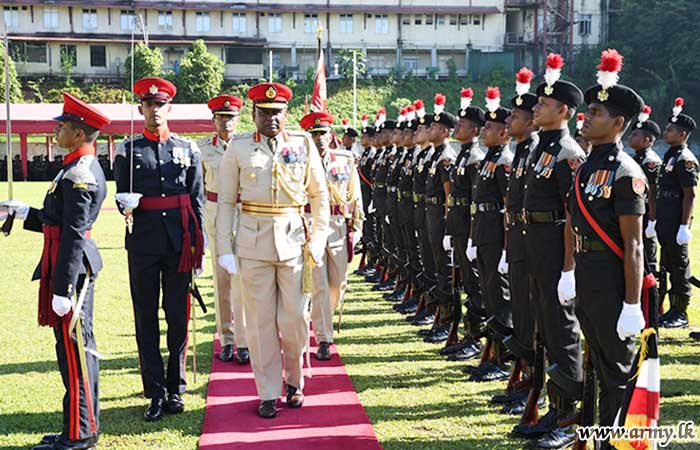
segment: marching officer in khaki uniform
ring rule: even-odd
[[[329,204],[323,165],[311,137],[305,133],[292,133],[285,131],[287,116],[286,107],[293,93],[288,87],[275,83],[262,83],[248,90],[248,98],[253,101],[253,116],[257,131],[234,136],[220,163],[218,203],[216,226],[217,231],[216,246],[219,264],[231,274],[238,273],[237,260],[240,264],[241,283],[245,286],[244,311],[252,367],[260,400],[258,414],[264,418],[273,418],[277,415],[276,401],[282,393],[283,366],[288,407],[297,408],[303,405],[303,351],[309,339],[308,295],[311,291],[311,266],[322,264],[328,235]],[[238,195],[242,203],[235,238],[232,232]],[[302,216],[306,203],[310,204],[312,224],[306,227]]]
[[[207,103],[214,116],[212,121],[216,129],[216,134],[201,139],[198,143],[202,156],[206,200],[204,221],[206,236],[216,239],[216,230],[215,226],[218,195],[218,170],[221,159],[228,147],[235,132],[243,100],[231,95],[222,95],[213,98]],[[236,361],[240,364],[249,363],[249,355],[245,333],[242,302],[242,290],[238,274],[230,277],[227,271],[216,263],[215,245],[212,245],[212,273],[214,286],[216,327],[223,348],[218,357],[223,361],[232,361],[234,357],[234,343],[237,349]]]
[[[362,217],[362,208],[359,179],[354,161],[354,155],[350,150],[330,149],[330,142],[332,138],[331,127],[334,118],[326,112],[313,112],[304,116],[300,123],[302,128],[309,132],[320,154],[325,171],[330,203],[330,211],[329,234],[322,264],[313,268],[314,292],[312,298],[311,318],[318,347],[316,358],[320,360],[331,360],[330,346],[333,342],[333,315],[336,308],[342,300],[347,286],[347,268],[354,246],[354,241],[361,231]],[[307,205],[307,214],[311,210]]]

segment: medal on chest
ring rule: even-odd
[[[589,197],[589,202],[594,198],[610,198],[611,195],[612,185],[614,181],[614,176],[615,172],[610,170],[598,170],[589,176],[587,184],[585,188],[585,192]]]
[[[668,172],[672,172],[675,166],[675,164],[677,157],[671,157],[667,163],[665,167],[665,171]]]
[[[480,175],[484,180],[492,178],[495,176],[495,172],[497,167],[497,162],[493,161],[485,161],[481,169],[480,174]]]
[[[545,178],[549,178],[553,172],[553,168],[556,162],[556,158],[552,153],[543,152],[537,162],[534,168],[535,173],[537,178],[543,177]]]

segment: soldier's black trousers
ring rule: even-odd
[[[426,210],[426,221],[429,243],[435,263],[438,287],[445,293],[451,292],[451,271],[450,258],[448,252],[444,249],[443,240],[445,236],[446,225],[445,210],[443,205],[429,205]]]
[[[144,393],[147,398],[163,398],[166,393],[184,393],[186,386],[186,365],[187,329],[190,311],[188,292],[191,274],[177,271],[180,257],[179,253],[160,255],[141,255],[130,252],[128,256],[131,293],[135,319],[136,335]],[[162,305],[167,325],[167,345],[169,353],[166,376],[164,370],[163,361],[160,351],[160,335],[158,313],[161,288],[163,295]]]
[[[513,338],[516,342],[515,346],[521,348],[534,351],[535,309],[532,299],[529,281],[528,269],[524,250],[525,242],[524,225],[517,224],[508,229],[508,257],[509,269],[508,276],[510,289],[513,327]]]
[[[660,236],[659,243],[661,247],[661,266],[664,267],[670,278],[670,287],[668,290],[668,295],[675,295],[690,298],[692,294],[691,286],[689,281],[690,275],[690,266],[688,254],[688,244],[678,245],[674,237],[670,239],[666,239],[662,240]]]
[[[416,211],[416,215],[414,217],[420,250],[423,272],[428,279],[432,280],[436,280],[437,278],[435,260],[430,245],[430,241],[428,235],[428,231],[426,221],[424,205],[422,204],[418,204],[417,208],[421,208],[423,211]],[[433,286],[424,286],[428,289]]]
[[[538,329],[542,332],[549,365],[556,364],[558,371],[575,383],[582,383],[582,353],[579,323],[575,314],[573,300],[563,306],[558,300],[558,284],[563,266],[564,250],[564,221],[548,223],[532,224],[527,226],[526,250],[526,258],[530,279],[530,287],[536,309],[535,313],[538,323]],[[568,398],[575,399],[580,393],[568,392]],[[558,386],[562,391],[567,389],[563,386]]]
[[[369,242],[376,241],[376,219],[374,213],[369,213],[369,206],[372,199],[372,189],[363,182],[362,185],[363,207],[363,211],[365,215],[365,219],[363,223],[363,242]]]
[[[625,296],[624,267],[622,261],[615,255],[610,252],[589,252],[576,254],[576,285],[577,291],[576,314],[579,319],[584,336],[591,352],[592,361],[599,383],[599,414],[601,426],[611,426],[622,401],[628,377],[635,355],[635,339],[631,338],[621,341],[616,331],[617,323]]]
[[[454,248],[455,256],[461,272],[462,283],[464,291],[469,297],[474,299],[478,302],[480,302],[481,292],[479,281],[479,274],[477,268],[476,259],[474,262],[470,262],[466,256],[466,253],[468,241],[468,235],[464,234],[460,235],[452,235],[452,243]]]
[[[70,315],[61,318],[59,326],[54,329],[56,344],[55,346],[58,364],[65,390],[63,401],[63,421],[62,436],[64,440],[74,441],[86,439],[95,435],[99,432],[99,361],[96,355],[96,347],[93,327],[94,285],[96,276],[94,273],[89,281],[82,309],[82,336],[77,337],[77,329],[73,331],[74,338],[68,335]],[[77,338],[83,339],[86,351],[85,358],[88,378],[87,389],[84,382],[83,371],[79,360],[81,356],[78,349]],[[84,274],[78,277],[78,289],[82,289],[84,278]]]
[[[411,280],[414,281],[422,269],[422,265],[418,238],[413,217],[413,204],[411,201],[408,205],[402,204],[399,205],[401,224],[401,230],[402,238],[409,264]]]
[[[498,272],[498,266],[503,249],[502,242],[491,242],[477,246],[477,260],[485,307],[488,317],[493,317],[501,329],[513,327],[511,311],[509,283],[507,277]]]
[[[645,257],[652,271],[656,273],[658,269],[657,243],[656,238],[651,238],[643,237],[643,245]]]

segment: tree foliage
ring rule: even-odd
[[[11,56],[8,60],[9,90],[10,102],[18,102],[22,100],[21,85],[18,78],[15,64]],[[3,102],[5,98],[5,92],[6,86],[5,82],[4,55],[5,55],[4,48],[4,44],[0,41],[0,98]]]
[[[162,76],[162,70],[164,59],[160,49],[156,48],[151,48],[140,42],[135,44],[134,51],[134,81],[147,77],[158,77]],[[127,88],[131,88],[131,54],[129,54],[125,62],[125,83]]]
[[[225,69],[224,64],[221,59],[207,51],[207,48],[203,40],[198,40],[193,43],[192,49],[186,53],[181,63],[180,70],[175,78],[176,85],[178,89],[178,94],[176,98],[177,102],[205,103],[212,97],[220,94],[223,82]]]

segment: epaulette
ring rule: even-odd
[[[641,163],[643,165],[649,164],[651,163],[659,165],[662,164],[662,160],[657,153],[650,148],[647,151],[644,158]]]
[[[125,138],[125,139],[116,145],[114,156],[119,156],[126,157],[126,152],[129,146],[128,144],[133,141],[141,140],[144,136],[140,133],[134,135],[130,137]]]
[[[485,156],[486,153],[482,150],[480,146],[476,142],[471,148],[469,157],[466,163],[467,166],[481,162]]]
[[[557,162],[575,160],[585,158],[586,155],[571,135],[567,133],[562,137],[559,141],[561,148],[557,156]]]
[[[638,178],[644,179],[646,183],[646,177],[640,166],[634,160],[631,156],[624,152],[621,149],[618,153],[617,160],[619,162],[619,166],[615,173],[615,181],[625,177]]]
[[[497,166],[504,165],[508,165],[508,166],[512,165],[512,163],[514,156],[513,152],[512,152],[508,146],[504,147],[498,160],[497,161]]]
[[[698,161],[694,154],[692,152],[688,147],[684,147],[681,152],[677,159],[679,161],[692,161],[696,166],[698,165]]]
[[[77,162],[64,173],[63,178],[72,182],[75,188],[83,187],[87,189],[87,185],[98,185],[97,180],[91,169],[91,165],[95,158],[93,155],[84,155],[77,160]]]
[[[438,160],[440,162],[447,160],[453,163],[456,159],[456,153],[454,149],[451,145],[446,145],[441,154]]]

